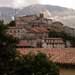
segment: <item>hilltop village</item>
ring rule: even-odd
[[[75,75],[75,28],[71,28],[71,25],[72,27],[75,23],[75,21],[73,25],[73,19],[74,21],[75,16],[75,11],[74,9],[74,15],[72,15],[72,17],[74,16],[72,19],[69,17],[71,13],[68,10],[65,17],[64,13],[66,13],[62,10],[61,12],[62,7],[60,8],[56,6],[54,7],[53,5],[52,7],[47,5],[43,7],[46,9],[45,7],[52,10],[53,12],[52,12],[49,10],[40,10],[41,6],[39,5],[35,8],[37,13],[38,14],[34,14],[35,10],[34,12],[33,4],[30,10],[29,7],[23,10],[20,10],[17,14],[15,9],[15,14],[14,18],[11,14],[14,12],[8,13],[10,11],[6,9],[6,10],[4,9],[3,13],[8,15],[4,15],[7,20],[8,22],[8,18],[6,17],[10,17],[9,20],[12,16],[12,21],[9,23],[7,24],[3,22],[6,21],[6,20],[2,19],[4,18],[3,15],[0,15],[1,20],[0,21],[0,75]],[[67,21],[64,19],[66,21],[62,21],[61,20],[62,16],[63,18],[67,17],[70,18],[71,20]],[[26,13],[31,14],[33,15],[25,15]],[[39,11],[38,9],[43,12],[39,12],[41,13],[37,12]],[[69,21],[72,21],[72,23],[69,23]],[[54,12],[56,15],[52,14]],[[70,11],[72,12],[73,12],[73,10]],[[36,6],[35,4],[34,8]],[[66,24],[65,22],[66,22],[68,23]],[[54,11],[59,11],[57,12]],[[47,57],[44,56],[46,55]],[[9,11],[7,12],[5,11]],[[70,14],[68,14],[69,12]],[[59,15],[61,16],[58,16]],[[41,55],[42,54],[44,55]]]
[[[63,24],[64,23],[62,23],[58,21],[53,21],[52,19],[48,18],[46,18],[44,13],[40,13],[39,15],[29,15],[20,17],[16,17],[15,20],[15,26],[9,26],[8,31],[7,29],[7,34],[11,35],[16,38],[19,39],[19,44],[18,42],[17,47],[30,48],[68,48],[72,47],[71,41],[68,40],[64,38],[65,34],[64,30],[66,29]]]
[[[30,52],[37,54],[39,52],[45,53],[48,57],[49,56],[51,61],[53,61],[53,62],[58,64],[60,68],[59,71],[59,75],[75,75],[75,30],[72,28],[65,26],[64,25],[64,24],[59,21],[55,21],[52,19],[46,17],[44,13],[40,13],[39,15],[28,15],[19,17],[15,17],[15,25],[13,22],[11,25],[11,22],[6,32],[6,34],[8,34],[14,37],[20,41],[17,43],[16,44],[16,49],[21,55],[21,56],[29,53]]]

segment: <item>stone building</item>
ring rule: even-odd
[[[54,22],[51,24],[51,27],[55,30],[53,31],[59,32],[63,32],[64,31],[63,27],[64,27],[62,23],[58,21]]]
[[[14,37],[19,39],[23,39],[24,35],[28,34],[27,33],[27,30],[25,28],[19,27],[20,28],[16,27],[9,27],[7,31],[5,32],[8,34]]]
[[[36,15],[26,15],[28,16],[16,17],[15,21],[16,19],[16,27],[29,27],[27,26],[32,27],[30,25],[32,24],[28,24],[35,19],[36,19]]]
[[[48,38],[48,30],[46,28],[40,27],[42,28],[36,27],[34,27],[30,29],[25,29],[27,30],[26,34],[23,35],[23,40],[22,38],[20,39],[25,41],[25,40],[29,43],[31,43],[29,44],[33,47],[38,47],[38,43],[39,44],[41,48],[41,45],[40,44],[42,39],[44,38]]]

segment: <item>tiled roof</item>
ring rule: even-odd
[[[56,50],[55,52],[52,53],[53,54],[52,56],[51,59],[53,62],[61,63],[61,64],[75,64],[75,50],[72,50],[72,49],[67,49],[67,50],[59,50],[59,51]],[[51,53],[50,54],[51,54]]]
[[[46,28],[42,27],[33,27],[32,29],[31,27],[31,32],[40,33],[48,32],[48,30]]]
[[[8,27],[8,29],[17,29],[14,25],[14,27],[9,26],[11,27]]]
[[[59,48],[54,48],[50,49],[42,48],[36,48],[30,49],[22,48],[18,48],[20,49],[16,49],[18,50],[22,53],[20,54],[26,54],[30,52],[32,52],[36,53],[40,51],[41,52],[45,53],[49,56],[51,56],[50,59],[51,60],[54,62],[62,64],[71,64],[75,65],[75,48],[61,48],[63,49]]]
[[[30,46],[30,45],[26,40],[22,40],[16,45],[19,46],[23,46],[21,47],[26,46]]]

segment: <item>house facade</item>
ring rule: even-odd
[[[23,39],[24,35],[26,35],[27,31],[25,28],[19,27],[20,28],[16,27],[9,27],[6,32],[8,34],[14,37],[19,39]]]
[[[42,47],[45,48],[65,48],[65,43],[62,38],[46,38],[42,40]]]

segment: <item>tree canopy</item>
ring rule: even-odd
[[[9,75],[12,69],[12,67],[14,64],[14,62],[16,54],[16,48],[15,47],[16,43],[16,39],[10,36],[6,35],[6,31],[7,27],[8,26],[4,25],[3,21],[0,21],[0,75]]]
[[[10,27],[16,26],[15,21],[11,21],[8,25],[8,26],[12,26]]]
[[[51,38],[63,38],[64,42],[66,42],[66,40],[70,41],[73,48],[74,46],[75,48],[75,37],[69,35],[63,31],[63,32],[50,31],[49,32],[48,36]]]
[[[15,70],[15,73],[16,75],[59,75],[59,69],[58,66],[54,63],[52,61],[49,60],[49,58],[44,54],[43,53],[39,53],[37,55],[33,55],[29,53],[29,54],[21,58],[21,61],[19,62],[19,61],[17,61],[18,64],[16,65],[16,70]],[[19,65],[19,66],[18,65]]]

